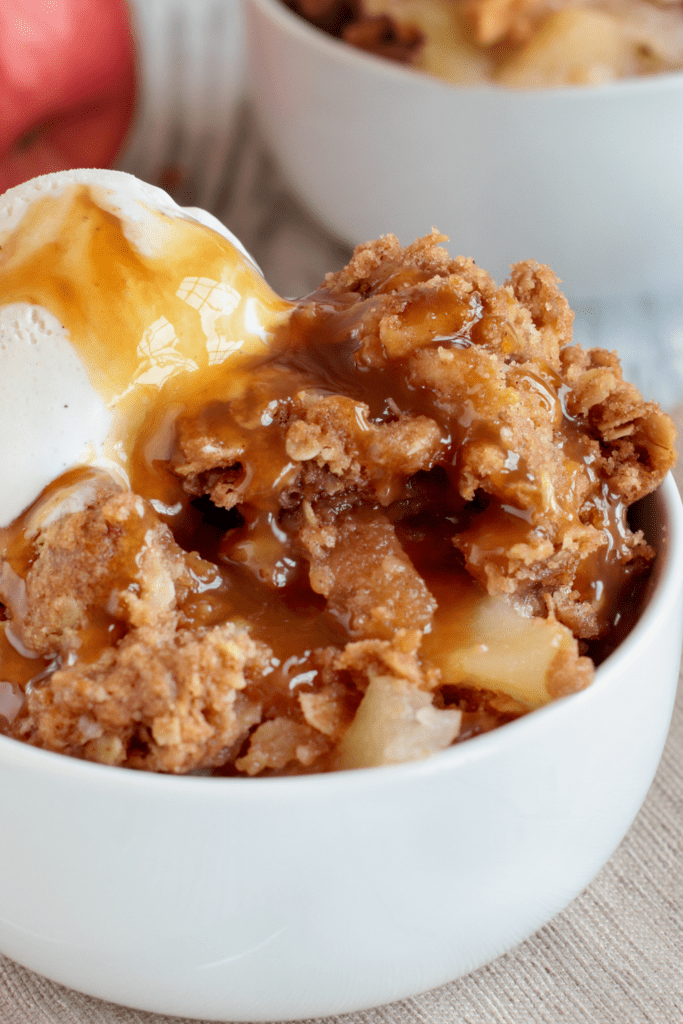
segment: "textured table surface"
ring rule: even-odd
[[[679,697],[668,742],[657,776],[639,816],[615,855],[594,881],[561,915],[514,951],[464,979],[399,1004],[335,1018],[341,1024],[567,1024],[670,1024],[683,1020],[683,687],[679,687]],[[212,208],[245,243],[276,290],[287,297],[312,291],[327,270],[338,269],[348,259],[349,249],[325,234],[288,191],[260,141],[245,110],[238,119],[233,146],[217,181]],[[589,305],[577,312],[577,340],[619,350],[627,377],[673,412],[683,433],[683,290],[682,295]],[[50,982],[0,956],[0,1023],[5,1024],[158,1024],[178,1020],[100,1002]],[[190,178],[175,177],[174,194],[179,201],[192,206],[200,200]],[[683,486],[683,472],[678,471],[679,486]]]

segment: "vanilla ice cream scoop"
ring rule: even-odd
[[[106,170],[73,170],[42,176],[16,187],[0,198],[0,419],[3,442],[0,458],[0,527],[8,524],[57,476],[71,466],[82,464],[104,467],[127,482],[130,445],[146,417],[161,417],[169,406],[182,404],[200,388],[205,399],[230,393],[230,374],[242,359],[264,349],[274,328],[286,318],[291,307],[271,290],[238,240],[216,219],[202,210],[180,208],[166,193],[121,172]]]

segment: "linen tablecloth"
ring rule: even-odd
[[[512,952],[465,978],[428,993],[382,1008],[327,1019],[343,1024],[675,1024],[683,1019],[683,685],[679,685],[679,695],[662,763],[641,812],[613,858],[590,885],[562,914]],[[216,181],[212,208],[251,250],[274,288],[286,297],[306,293],[317,285],[326,271],[338,269],[350,255],[347,246],[333,239],[309,217],[279,177],[276,167],[261,145],[247,110],[242,111],[235,131],[234,144]],[[577,340],[619,349],[627,377],[673,412],[683,435],[683,292],[679,295],[590,304],[577,312]],[[162,1024],[179,1020],[98,1001],[48,981],[0,956],[0,1024]],[[181,170],[168,179],[177,200],[194,206],[200,199],[191,174],[184,177]],[[676,477],[683,488],[683,468]]]

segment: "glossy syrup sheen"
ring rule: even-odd
[[[380,283],[367,298],[354,294],[335,296],[323,290],[296,305],[279,300],[230,243],[195,222],[156,213],[168,229],[166,243],[157,255],[144,254],[128,239],[119,218],[101,207],[87,187],[77,187],[56,198],[43,199],[30,209],[10,245],[2,251],[2,301],[38,303],[58,315],[87,368],[93,385],[117,414],[108,454],[125,468],[133,490],[150,499],[183,548],[198,551],[204,561],[181,608],[186,626],[200,626],[231,619],[247,622],[253,634],[274,649],[273,671],[266,679],[274,708],[287,705],[293,688],[312,682],[310,654],[316,647],[341,646],[351,637],[309,586],[304,563],[278,517],[278,494],[297,473],[286,452],[282,427],[298,390],[345,395],[367,404],[370,422],[389,422],[401,413],[431,416],[441,425],[440,478],[430,478],[429,487],[438,504],[411,515],[411,483],[403,493],[381,492],[383,504],[404,547],[440,604],[428,646],[435,660],[454,643],[453,622],[469,621],[484,593],[464,572],[451,538],[471,517],[457,490],[457,458],[461,443],[489,429],[476,410],[481,383],[474,373],[456,403],[446,410],[435,394],[411,381],[401,358],[378,367],[363,362],[360,325],[388,290],[420,283],[419,274],[403,272]],[[189,499],[172,467],[183,422],[237,451],[234,471],[251,475],[251,504],[234,520]],[[479,303],[463,303],[444,289],[427,298],[418,295],[403,311],[401,320],[417,345],[428,331],[430,347],[441,346],[464,360],[486,326]],[[561,380],[543,369],[518,384],[540,393],[557,420],[558,441],[570,466],[585,467],[579,431],[564,411]],[[525,541],[533,527],[531,516],[491,501],[482,525],[505,553],[511,542]],[[616,552],[623,512],[606,493],[607,512],[598,508],[604,528],[615,540],[597,571],[606,573],[610,552]],[[4,659],[3,676],[23,685],[33,669],[16,652]],[[5,554],[25,571],[34,555],[16,531]],[[522,458],[510,451],[506,472],[514,479],[529,475]],[[268,582],[261,576],[265,547],[273,567]],[[83,638],[88,660],[97,655],[91,636]],[[93,633],[106,643],[110,622]],[[459,644],[474,641],[465,624]]]
[[[156,230],[156,251],[149,253],[135,242],[135,226],[116,214],[115,196],[102,198],[103,188],[77,185],[34,201],[0,251],[0,301],[3,305],[22,302],[44,307],[58,318],[86,367],[92,385],[116,415],[107,454],[124,466],[145,417],[160,418],[171,404],[183,405],[197,392],[229,394],[232,376],[219,370],[228,359],[232,365],[266,347],[273,327],[287,315],[291,305],[277,297],[246,258],[223,236],[188,217],[151,210],[143,211]]]

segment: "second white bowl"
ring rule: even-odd
[[[292,188],[307,208],[339,237],[353,245],[392,231],[406,244],[435,225],[451,237],[451,250],[474,258],[502,283],[512,261],[531,257],[552,266],[572,299],[681,288],[683,271],[683,72],[604,85],[523,92],[494,87],[459,88],[359,51],[315,29],[276,0],[249,0],[247,7],[247,45],[251,92],[261,127]]]

